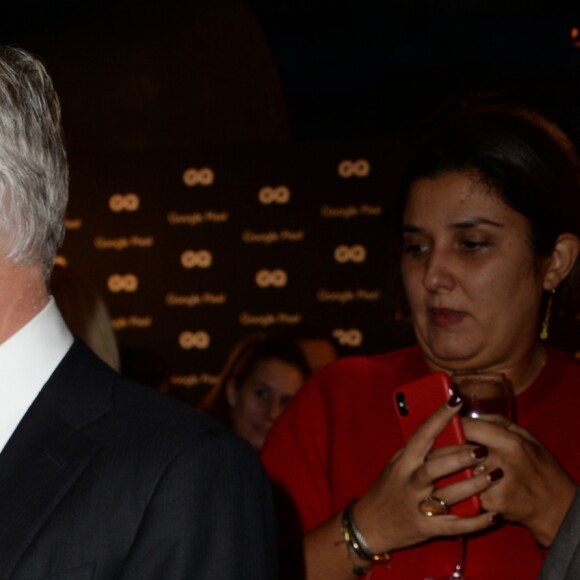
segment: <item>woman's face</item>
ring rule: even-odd
[[[267,359],[257,363],[253,372],[237,389],[233,383],[227,384],[227,393],[228,401],[231,407],[232,427],[237,434],[244,438],[257,449],[261,449],[267,434],[276,420],[292,398],[303,384],[305,378],[300,370],[293,365],[277,359]]]
[[[537,262],[531,249],[529,226],[526,218],[509,207],[487,185],[476,182],[466,173],[452,171],[433,178],[418,179],[410,190],[403,218],[404,246],[402,261],[402,276],[418,341],[431,367],[446,369],[503,369],[526,356],[536,341],[537,319],[542,293],[542,277],[547,261]]]

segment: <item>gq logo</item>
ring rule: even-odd
[[[210,168],[205,167],[201,168],[189,168],[184,171],[183,176],[183,181],[185,185],[189,187],[193,187],[197,185],[206,186],[212,185],[214,181],[214,171]]]
[[[270,286],[279,287],[283,287],[287,285],[288,278],[287,274],[284,270],[280,269],[270,270],[263,269],[258,271],[255,278],[256,283],[258,287],[265,288]]]
[[[363,178],[368,176],[370,172],[370,163],[365,159],[359,159],[354,161],[346,160],[341,161],[338,166],[338,173],[341,178],[346,179],[354,176],[355,177]]]
[[[211,266],[213,257],[211,253],[207,250],[200,250],[198,251],[188,250],[183,252],[181,256],[181,263],[184,268],[191,269],[196,267],[203,268],[208,268]]]
[[[285,186],[279,186],[274,188],[266,186],[260,189],[258,195],[259,200],[261,204],[265,205],[269,205],[273,203],[281,204],[285,204],[289,203],[291,193],[289,189]]]
[[[204,350],[208,348],[210,344],[210,337],[208,333],[204,331],[199,331],[195,332],[189,331],[184,331],[179,336],[178,340],[180,347],[184,350],[189,350],[193,349]]]
[[[134,212],[138,210],[140,205],[140,199],[138,195],[134,193],[129,193],[127,194],[115,194],[110,197],[109,202],[109,207],[113,212],[118,213],[124,211],[130,212]]]
[[[107,282],[109,290],[114,293],[127,292],[129,293],[136,292],[138,288],[138,278],[133,274],[128,274],[122,275],[118,274],[114,274],[109,277]]]
[[[367,253],[366,248],[359,244],[357,244],[352,246],[340,245],[335,248],[334,255],[336,262],[341,263],[351,262],[358,263],[365,262]]]
[[[362,345],[363,339],[363,334],[359,329],[353,328],[348,330],[342,329],[335,329],[332,333],[333,337],[337,340],[340,345],[351,347],[357,347]]]

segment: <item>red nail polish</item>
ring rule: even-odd
[[[471,453],[473,458],[477,460],[478,459],[482,459],[488,456],[488,451],[487,447],[483,446],[479,446],[472,449]]]
[[[452,408],[453,408],[459,405],[462,401],[461,395],[455,394],[448,400],[448,406]]]
[[[500,479],[504,476],[504,472],[501,468],[497,468],[492,471],[488,473],[487,477],[489,482],[494,482]]]
[[[504,519],[501,513],[495,513],[497,514],[493,514],[490,519],[492,524],[498,524],[502,523]]]

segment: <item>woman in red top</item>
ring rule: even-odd
[[[309,580],[347,580],[370,573],[373,578],[437,579],[450,577],[457,560],[459,534],[469,534],[465,578],[535,578],[549,546],[571,502],[580,476],[580,455],[576,449],[580,397],[580,364],[541,343],[540,324],[556,290],[555,306],[580,253],[580,219],[576,160],[567,137],[544,119],[526,110],[496,107],[467,111],[438,131],[417,154],[403,182],[401,210],[403,238],[402,275],[418,346],[382,356],[345,359],[313,375],[271,433],[262,456],[274,485],[292,498],[302,525],[306,575]],[[463,421],[468,444],[428,455],[434,438],[461,406],[456,399],[439,409],[404,446],[390,399],[395,386],[434,371],[486,370],[506,373],[517,395],[518,424],[506,428],[482,421]],[[428,518],[417,506],[427,497],[436,495],[444,508],[474,494],[480,494],[484,511],[475,517],[459,518],[447,513]],[[470,480],[435,490],[434,481],[458,469],[479,464],[486,467]]]

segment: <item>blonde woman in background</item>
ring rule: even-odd
[[[302,351],[293,339],[286,337],[261,334],[255,334],[244,339],[234,347],[217,383],[201,402],[198,407],[231,428],[234,432],[249,442],[256,450],[260,450],[270,429],[293,397],[300,388],[310,373],[310,368]]]
[[[50,283],[51,292],[70,330],[79,337],[105,362],[118,372],[120,369],[120,357],[116,338],[105,301],[90,282],[75,270],[69,267],[56,264],[52,272]]]

